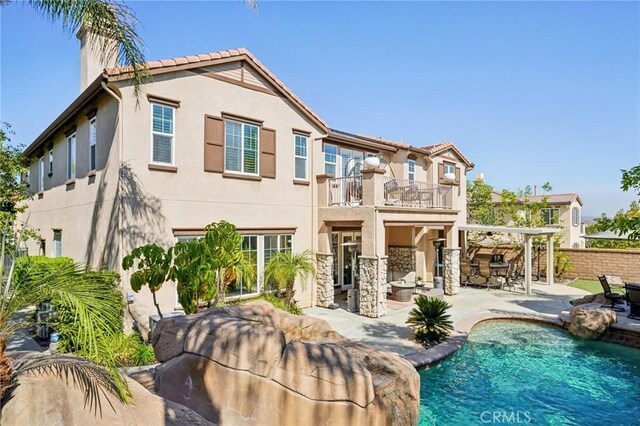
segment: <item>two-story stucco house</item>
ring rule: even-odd
[[[224,219],[235,224],[244,236],[243,250],[253,253],[258,274],[256,281],[230,284],[227,297],[249,297],[263,291],[263,267],[273,253],[283,250],[312,250],[318,259],[318,278],[297,285],[296,296],[301,306],[329,305],[335,294],[356,285],[360,288],[360,314],[377,317],[385,314],[387,275],[413,270],[427,279],[450,272],[450,289],[458,283],[459,234],[457,228],[466,218],[466,173],[473,165],[451,142],[420,147],[333,130],[245,48],[148,63],[153,81],[145,86],[143,97],[135,99],[128,69],[104,66],[87,48],[86,34],[80,31],[82,72],[81,93],[25,151],[31,159],[30,186],[35,196],[29,203],[30,225],[40,230],[41,242],[29,242],[29,253],[70,257],[94,267],[105,267],[121,273],[123,292],[130,293],[129,274],[121,269],[121,258],[136,247],[150,242],[165,245],[202,235],[206,224]],[[150,295],[141,291],[130,306],[130,313],[143,328],[153,310]],[[164,312],[179,308],[174,285],[168,282],[157,295]]]
[[[578,194],[574,193],[567,193],[565,194],[554,194],[532,195],[527,198],[532,202],[540,202],[546,197],[548,207],[543,210],[545,225],[553,227],[559,227],[563,230],[559,234],[561,248],[585,248],[585,227],[582,221],[582,201]],[[499,205],[501,200],[501,194],[497,192],[492,192],[492,200],[495,205]]]

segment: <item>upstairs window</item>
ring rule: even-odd
[[[444,173],[446,174],[448,173],[456,175],[455,174],[455,167],[453,164],[445,163],[444,164]]]
[[[308,137],[300,135],[295,135],[294,161],[295,165],[295,173],[294,175],[295,179],[306,180],[308,179],[307,174],[308,142]]]
[[[53,233],[53,240],[54,244],[53,257],[62,257],[62,231],[60,230],[54,230]]]
[[[152,104],[152,163],[170,164],[174,164],[174,108],[169,106],[157,104]]]
[[[542,210],[543,218],[545,224],[548,225],[557,225],[559,222],[559,209],[557,208],[547,208]]]
[[[229,120],[225,120],[225,170],[229,171],[257,175],[259,168],[259,127],[251,124]]]
[[[580,211],[578,207],[573,207],[572,210],[572,225],[576,227],[580,225]]]
[[[67,180],[75,179],[76,175],[76,134],[74,133],[67,137]]]
[[[415,171],[416,163],[414,159],[409,159],[408,162],[408,180],[410,181],[414,181],[415,179]]]
[[[338,150],[337,146],[326,144],[324,146],[324,160],[325,168],[324,172],[328,175],[336,176],[337,168],[337,158]]]
[[[97,132],[96,117],[92,117],[89,122],[89,162],[90,162],[89,166],[89,170],[92,171],[96,170],[96,152]]]
[[[43,192],[44,190],[44,181],[45,167],[45,163],[44,156],[41,156],[38,162],[38,192]]]
[[[48,153],[48,172],[50,176],[53,174],[53,164],[54,158],[53,153],[53,149],[51,148]]]

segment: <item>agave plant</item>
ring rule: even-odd
[[[98,336],[110,334],[121,329],[122,319],[122,304],[116,304],[107,296],[113,292],[113,281],[100,274],[90,273],[79,265],[66,265],[53,270],[28,273],[9,288],[7,283],[2,286],[0,297],[0,398],[5,394],[19,375],[29,372],[44,373],[52,373],[67,380],[72,379],[73,383],[86,393],[86,402],[95,410],[100,410],[100,395],[111,394],[121,401],[126,402],[130,400],[131,395],[124,378],[118,371],[111,358],[103,356],[104,365],[100,366],[77,357],[66,355],[38,356],[29,355],[20,357],[14,361],[6,353],[7,341],[19,330],[33,325],[32,321],[25,319],[18,319],[17,312],[45,300],[56,300],[73,310],[76,314],[77,330],[76,343],[83,348],[84,352],[89,354],[101,351]]]
[[[428,344],[440,341],[450,334],[453,329],[452,321],[450,320],[450,316],[447,312],[452,306],[443,300],[433,297],[428,297],[424,295],[418,295],[415,300],[415,306],[409,314],[407,324],[413,329],[418,341]]]
[[[289,251],[278,252],[270,258],[265,268],[265,281],[273,281],[281,289],[285,289],[285,299],[288,305],[293,305],[294,289],[294,284],[297,277],[301,278],[303,283],[308,276],[315,274],[315,270],[311,252],[307,250],[301,253],[293,253]]]

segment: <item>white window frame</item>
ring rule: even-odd
[[[53,148],[50,148],[48,152],[48,163],[49,161],[48,168],[49,172],[48,170],[49,175],[52,175],[53,173],[53,163],[54,159]]]
[[[77,172],[77,160],[76,153],[77,155],[76,133],[74,132],[67,137],[67,180],[71,180],[76,178]]]
[[[62,238],[62,230],[54,230],[53,233],[53,248],[52,257],[56,257],[55,258],[64,256],[63,255]],[[58,240],[57,241],[56,238],[56,234],[60,235]],[[58,253],[57,248],[59,248],[59,252]],[[56,240],[58,243],[59,244],[56,244]]]
[[[456,169],[455,165],[448,163],[444,162],[443,165],[443,173],[445,174],[450,173],[455,174],[455,169]]]
[[[38,163],[38,180],[39,178],[38,185],[38,192],[43,192],[44,190],[44,176],[45,172],[44,155],[39,158]]]
[[[573,206],[575,207],[572,207],[572,224],[575,228],[576,227],[580,225],[580,212],[578,207],[577,206]]]
[[[176,130],[176,113],[177,109],[172,106],[160,103],[151,102],[150,115],[151,132],[150,133],[150,164],[166,165],[175,166],[175,152]],[[173,132],[171,134],[167,133],[154,131],[153,124],[154,117],[153,116],[153,112],[154,106],[158,106],[164,108],[168,108],[173,110],[172,117],[172,128]],[[171,137],[171,163],[164,162],[154,161],[154,134],[156,134],[167,137]]]
[[[89,171],[95,171],[97,167],[97,120],[95,116],[89,120]],[[91,150],[93,146],[93,151]]]
[[[225,172],[239,174],[254,176],[260,176],[260,166],[261,144],[260,136],[261,130],[261,126],[251,123],[230,119],[225,119],[224,136],[224,168]],[[229,121],[241,125],[240,157],[240,171],[227,169],[227,131],[226,126]],[[255,127],[257,130],[256,165],[256,173],[244,171],[244,165],[245,143],[244,139],[245,131],[245,126]]]
[[[542,211],[543,217],[547,226],[551,226],[558,225],[560,222],[560,209],[556,207],[548,207],[550,208],[546,208],[542,209]],[[550,215],[551,218],[555,217],[557,222],[553,223],[549,223],[546,219],[546,213],[547,211],[551,211],[553,212],[551,216]]]
[[[409,181],[415,181],[416,167],[416,160],[412,159],[408,159],[407,163],[408,167],[408,172],[407,176]]]
[[[309,180],[308,165],[309,149],[308,136],[299,134],[294,134],[294,179],[298,180],[307,181]],[[304,177],[300,177],[296,176],[296,160],[303,159],[304,161]],[[296,150],[297,146],[298,138],[304,139],[305,151],[305,155],[303,156],[297,155]]]
[[[340,174],[339,162],[340,154],[340,149],[337,145],[325,143],[323,146],[323,155],[324,173],[327,174],[327,165],[331,165],[335,166],[335,172],[333,175],[338,178]],[[327,155],[326,150],[327,147],[332,147],[336,149],[335,158],[334,162],[327,161],[326,156]],[[334,154],[329,154],[332,155]]]

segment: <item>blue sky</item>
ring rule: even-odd
[[[628,205],[635,196],[619,191],[620,169],[640,164],[640,4],[636,2],[511,2],[442,3],[438,2],[261,2],[257,14],[239,2],[129,2],[142,24],[140,31],[150,60],[245,46],[334,128],[400,140],[419,146],[451,139],[476,165],[471,177],[480,172],[497,188],[517,188],[551,181],[555,192],[579,192],[585,204],[584,215],[610,214]],[[21,3],[1,7],[0,120],[10,122],[16,132],[13,141],[28,144],[79,94],[79,43],[56,23],[51,23]]]

